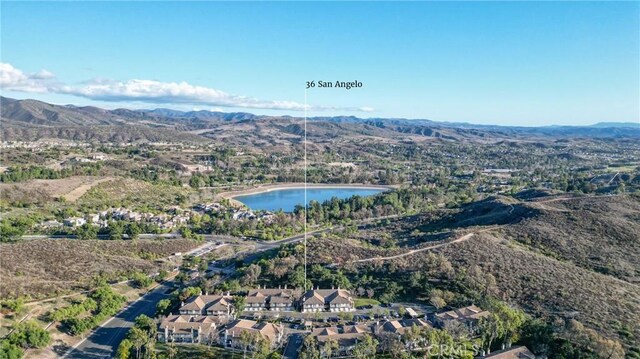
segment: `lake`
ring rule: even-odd
[[[280,209],[286,212],[292,212],[297,204],[304,205],[305,188],[290,188],[288,189],[276,189],[264,192],[233,197],[236,200],[240,201],[252,210],[261,210],[276,211]],[[314,200],[321,203],[334,197],[341,199],[349,198],[355,195],[363,196],[371,196],[385,191],[385,189],[348,187],[335,187],[319,188],[307,187],[307,198],[308,202]]]

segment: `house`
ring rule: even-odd
[[[197,343],[208,344],[215,343],[218,336],[217,328],[222,323],[220,317],[205,316],[199,315],[194,316],[184,315],[170,315],[162,320],[160,324],[157,336],[159,342]]]
[[[335,341],[337,344],[337,349],[332,354],[332,356],[346,356],[350,355],[357,344],[365,335],[372,334],[372,331],[370,327],[363,325],[350,325],[352,326],[316,328],[310,335],[315,336],[319,350],[321,351],[323,356],[326,354],[323,351],[326,343],[329,341]]]
[[[441,327],[444,327],[448,322],[455,321],[465,324],[468,327],[473,330],[476,326],[478,322],[481,318],[489,316],[491,313],[480,308],[474,305],[469,306],[449,311],[436,314],[434,319],[436,324]]]
[[[420,328],[431,328],[432,326],[430,323],[421,319],[406,319],[402,320],[394,320],[382,322],[373,327],[376,334],[394,334],[401,335],[411,328],[415,327]]]
[[[410,308],[406,308],[406,314],[412,318],[416,318],[420,316],[419,315],[414,309]]]
[[[432,328],[432,324],[421,319],[405,319],[403,320],[394,320],[377,323],[373,328],[375,335],[379,337],[381,340],[385,337],[390,337],[396,339],[401,337],[408,331],[412,329],[428,328]],[[408,349],[413,350],[422,346],[420,341],[424,339],[417,337],[414,339],[409,341],[406,337],[404,343]]]
[[[264,322],[259,323],[252,320],[239,319],[228,324],[220,338],[221,344],[225,347],[244,349],[244,346],[248,344],[242,340],[242,333],[246,332],[253,335],[257,335],[267,340],[272,348],[277,348],[282,342],[284,338],[284,327],[281,325]],[[249,345],[249,349],[251,349],[251,345]]]
[[[62,226],[63,224],[54,219],[55,220],[51,220],[43,222],[39,225],[43,228],[46,229],[58,228]]]
[[[345,290],[339,289],[314,289],[307,291],[300,301],[300,305],[302,312],[317,312],[321,311],[338,312],[355,311],[354,302],[351,293]]]
[[[80,226],[81,226],[88,222],[83,218],[81,217],[71,217],[64,220],[64,225],[73,227]]]
[[[233,298],[227,294],[228,295],[200,295],[189,298],[186,302],[183,302],[179,309],[179,313],[182,315],[198,315],[221,316],[229,317],[232,313],[232,302]]]
[[[527,347],[523,346],[515,346],[515,347],[503,349],[492,353],[487,355],[481,356],[478,358],[505,359],[535,359],[536,357]]]
[[[245,310],[252,311],[264,311],[268,310],[275,311],[291,311],[295,310],[295,303],[293,290],[289,289],[285,287],[284,289],[269,289],[265,288],[261,289],[254,289],[250,290],[246,298]]]

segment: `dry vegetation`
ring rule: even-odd
[[[183,252],[198,246],[194,241],[177,239],[175,240],[152,240],[118,241],[92,240],[87,241],[69,240],[38,240],[9,244],[0,244],[0,297],[5,298],[26,295],[37,298],[85,288],[93,277],[100,274],[111,276],[135,270],[151,273],[157,270],[163,263],[155,260],[170,255],[175,252]]]
[[[602,273],[609,274],[632,283],[640,283],[640,201],[631,197],[610,197],[597,199],[587,198],[545,203],[541,215],[523,221],[515,225],[506,227],[505,232],[508,236],[543,253],[548,256],[575,263],[576,265]]]
[[[548,315],[575,316],[579,320],[611,337],[618,336],[618,331],[623,327],[630,328],[639,336],[640,328],[632,313],[640,313],[640,287],[615,278],[578,267],[571,263],[557,260],[529,250],[495,234],[482,234],[469,241],[454,244],[435,251],[444,254],[455,266],[467,268],[478,264],[484,271],[494,275],[501,295],[507,301],[517,303],[525,309],[538,315]],[[406,258],[408,267],[418,268],[421,264],[420,255]],[[620,338],[625,341],[630,338]]]
[[[386,237],[394,241],[398,229],[407,236],[416,236],[416,229],[421,233],[442,233],[447,230],[451,231],[445,242],[464,231],[476,233],[469,240],[383,262],[379,260],[356,266],[384,268],[395,273],[411,273],[424,267],[427,254],[432,252],[444,255],[457,271],[478,266],[495,277],[499,297],[508,302],[515,303],[536,316],[574,318],[611,338],[616,338],[629,345],[634,345],[636,338],[640,338],[640,330],[635,313],[640,313],[640,287],[637,283],[640,270],[640,199],[635,196],[612,197],[552,198],[534,202],[520,202],[512,199],[496,198],[471,204],[458,212],[424,215],[427,220],[410,217],[389,224],[388,228],[382,226],[363,231],[346,239],[332,238],[315,240],[309,251],[316,263],[339,263],[354,267],[348,262],[358,259],[393,255],[408,249],[396,247],[389,249],[371,245]],[[420,243],[413,248],[423,247],[427,243]]]
[[[53,199],[63,197],[68,201],[73,202],[79,198],[97,184],[111,180],[113,178],[107,177],[77,176],[58,179],[38,179],[22,182],[18,184],[12,183],[4,183],[0,184],[0,188],[1,198],[9,203],[42,204],[49,202]]]
[[[184,200],[188,197],[189,191],[184,188],[166,185],[154,184],[132,179],[117,179],[115,180],[101,183],[91,189],[81,197],[77,201],[81,208],[89,208],[93,209],[104,208],[115,206],[120,206],[135,209],[142,205],[149,207],[161,208],[177,204]]]

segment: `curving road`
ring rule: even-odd
[[[153,317],[155,311],[156,303],[162,299],[169,297],[169,292],[173,289],[167,284],[161,284],[131,304],[115,316],[96,329],[86,338],[68,352],[63,358],[77,358],[81,359],[98,358],[114,358],[119,344],[126,336],[136,317],[143,314]]]
[[[131,304],[115,316],[94,330],[83,340],[67,352],[62,358],[77,359],[113,358],[121,341],[125,338],[129,330],[133,325],[135,318],[143,314],[153,317],[156,305],[160,300],[169,297],[172,281],[168,281],[161,284]],[[255,247],[255,256],[261,252],[274,249],[282,245],[302,241],[306,234],[300,234],[274,242],[251,242]],[[202,255],[211,250],[229,244],[225,243],[215,246],[211,242],[184,254]],[[335,226],[307,232],[307,236],[317,233],[329,231],[341,228],[343,226]],[[353,221],[359,225],[385,218],[392,218],[397,216],[386,216],[357,221]],[[232,272],[221,280],[225,279],[234,273]]]

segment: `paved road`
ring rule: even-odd
[[[108,358],[114,357],[119,344],[126,336],[136,317],[143,314],[153,316],[157,302],[169,296],[170,282],[166,284],[162,284],[142,297],[137,301],[133,303],[124,310],[95,330],[84,340],[66,354],[64,358],[81,359]],[[281,245],[301,241],[304,239],[304,233],[281,240],[270,242],[263,242],[256,244],[254,256],[261,252],[277,248]],[[201,246],[191,251],[196,256],[200,256],[214,248],[220,247],[225,244],[215,246],[210,243],[206,243]],[[313,234],[337,229],[342,227],[338,226],[307,232],[308,236]],[[376,218],[357,222],[362,223],[370,222],[382,218]],[[234,273],[233,272],[220,280],[224,280]]]
[[[125,338],[130,327],[132,327],[134,319],[140,315],[144,314],[151,317],[154,315],[156,303],[162,299],[170,296],[166,293],[172,288],[166,284],[160,284],[160,285],[130,305],[125,309],[103,325],[94,331],[84,340],[78,345],[67,353],[64,357],[69,358],[87,359],[92,358],[113,358],[120,342]]]
[[[133,325],[135,318],[143,314],[152,317],[155,313],[156,304],[162,299],[169,297],[169,293],[173,290],[171,286],[172,281],[168,281],[159,285],[136,301],[131,304],[111,319],[96,329],[86,338],[64,356],[64,358],[77,358],[81,359],[98,358],[114,358],[118,345],[126,336],[129,330]],[[191,255],[200,256],[212,250],[227,245],[223,243],[218,245],[208,242],[186,253]]]
[[[299,355],[299,350],[303,343],[303,335],[298,333],[290,335],[286,346],[284,350],[283,357],[285,359],[297,359]]]

